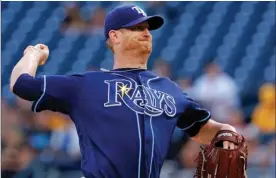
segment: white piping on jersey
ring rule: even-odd
[[[158,76],[153,78],[152,78],[147,81],[147,84],[150,89],[149,85],[149,82],[153,80],[160,78]]]
[[[150,118],[150,124],[152,136],[152,149],[151,156],[150,167],[149,178],[151,177],[152,165],[154,154],[155,139],[154,132],[152,124],[152,115]]]
[[[142,145],[141,135],[140,126],[139,117],[138,113],[136,113],[136,117],[138,130],[139,142],[139,152],[138,167],[138,178],[140,178],[141,164],[141,159]]]
[[[139,152],[138,167],[138,178],[140,178],[141,164],[142,144],[141,133],[140,129],[139,114],[136,112],[135,111],[136,115],[137,125],[138,129],[139,143]],[[129,77],[121,75],[122,74],[113,73],[113,75],[115,75],[127,78],[132,81],[137,85],[136,81],[133,79]],[[109,72],[115,72],[113,71],[106,71]],[[123,70],[122,72],[124,72]]]
[[[149,178],[151,177],[152,168],[152,164],[154,155],[155,139],[154,132],[152,124],[152,115],[150,118],[150,123],[152,138],[152,149],[151,156],[150,167],[149,174]],[[151,81],[159,78],[158,75],[157,77],[150,79],[147,81],[147,85],[150,89],[149,82]]]
[[[42,99],[44,96],[46,92],[46,77],[44,74],[43,79],[43,92],[39,99],[36,103],[34,109],[35,114],[36,112],[36,110],[39,103]]]
[[[141,162],[141,147],[142,145],[141,140],[140,125],[139,120],[139,116],[137,112],[136,114],[137,124],[138,128],[139,142],[139,160],[138,167],[138,178],[140,178]],[[150,163],[149,178],[151,177],[152,167],[153,159],[154,155],[155,139],[154,132],[152,124],[152,115],[150,118],[150,123],[152,138],[152,146],[151,159]],[[125,72],[130,71],[139,70],[141,69],[133,69],[122,71],[111,71],[101,68],[102,71],[107,72],[114,72],[114,75],[116,75],[120,76],[125,77],[131,80],[135,83],[137,84],[136,81],[129,77],[123,76],[119,74],[115,73],[118,72]],[[149,82],[153,80],[160,78],[158,77],[154,77],[156,78],[149,79],[147,82],[147,86],[149,87]]]
[[[150,124],[152,136],[152,151],[151,156],[150,167],[149,174],[149,178],[151,177],[152,168],[152,164],[154,155],[155,139],[154,132],[152,124],[152,117],[150,117]],[[147,81],[147,85],[150,89],[149,82],[151,82],[153,80],[160,78],[158,76],[153,78],[152,78]]]
[[[208,119],[209,119],[210,115],[211,115],[209,111],[206,112],[208,112],[208,116],[205,118],[201,120],[197,121],[196,121],[192,124],[189,126],[185,128],[181,128],[180,130],[185,130],[190,128],[197,122],[202,122]]]

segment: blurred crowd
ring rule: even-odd
[[[74,125],[67,116],[57,113],[46,111],[35,114],[30,111],[31,103],[17,97],[14,102],[7,101],[3,99],[1,103],[2,118],[1,123],[1,153],[2,157],[1,162],[1,177],[6,178],[74,178],[81,177],[80,168],[80,154],[77,133]],[[185,76],[173,80],[179,84],[187,94],[200,103],[202,107],[206,108],[211,111],[214,120],[230,124],[234,126],[238,132],[245,136],[249,145],[249,160],[248,158],[249,178],[272,178],[275,174],[275,83],[265,83],[259,88],[258,102],[250,113],[250,115],[245,115],[244,111],[241,105],[241,98],[239,92],[239,87],[235,82],[235,80],[221,70],[217,64],[212,61],[205,65],[203,74],[199,77]],[[161,178],[192,178],[194,171],[196,165],[195,160],[200,150],[200,145],[192,141],[180,130],[176,129],[171,142],[171,146],[161,174]],[[104,19],[106,14],[105,10],[100,8],[96,9],[89,20],[83,18],[76,3],[68,3],[65,5],[66,15],[60,27],[61,32],[65,34],[78,33],[82,33],[90,35],[97,34],[103,34]],[[162,76],[171,77],[171,68],[170,64],[161,59],[156,59],[152,71]],[[162,10],[162,2],[153,2],[148,2],[151,10],[157,12]],[[172,9],[167,8],[168,16],[172,21],[175,15]]]
[[[61,22],[60,30],[63,34],[70,35],[74,34],[93,35],[103,35],[104,33],[104,20],[107,14],[106,10],[105,9],[101,7],[97,7],[92,13],[87,15],[86,13],[84,16],[77,2],[68,2],[64,4],[64,6],[66,15],[62,23]],[[161,1],[149,1],[145,3],[134,2],[137,4],[141,7],[143,8],[146,3],[147,7],[147,10],[148,14],[161,13],[166,14],[167,19],[171,22],[173,22],[173,21],[177,15],[177,11],[172,7],[168,7],[165,2]],[[132,2],[123,1],[119,3],[122,4],[126,4],[131,3],[132,5]],[[88,16],[89,18],[86,17]]]
[[[80,8],[77,3],[71,2],[73,3],[66,3],[65,6],[65,12],[66,14],[64,19],[60,27],[61,32],[67,34],[71,34],[78,33],[90,35],[97,34],[103,34],[104,21],[106,14],[105,10],[102,8],[97,8],[91,15],[89,19],[83,18],[82,14],[81,13]]]
[[[31,103],[16,97],[16,102],[10,103],[2,100],[1,104],[2,116],[1,140],[2,142],[1,153],[2,157],[1,162],[2,167],[1,172],[1,177],[20,177],[24,178],[31,177],[45,177],[53,167],[62,170],[79,170],[80,166],[80,152],[78,142],[78,138],[75,127],[69,118],[63,114],[47,111],[35,114],[30,111]],[[43,172],[45,172],[45,176],[43,176]]]

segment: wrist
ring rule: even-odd
[[[220,130],[230,130],[234,132],[236,132],[236,129],[232,126],[228,124],[224,124],[222,125]]]

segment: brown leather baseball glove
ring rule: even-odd
[[[247,168],[247,159],[248,155],[247,146],[245,138],[241,135],[235,132],[226,130],[220,130],[216,135],[211,142],[211,144],[205,148],[202,148],[197,159],[197,169],[194,178],[247,178],[246,172]],[[232,142],[236,144],[237,148],[231,150],[223,148],[223,141],[228,141]]]

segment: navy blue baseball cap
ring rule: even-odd
[[[135,5],[123,5],[117,7],[110,12],[108,14],[105,20],[104,27],[104,31],[106,39],[110,38],[109,37],[109,31],[113,30],[117,30],[121,28],[125,28],[133,26],[146,21],[149,23],[149,30],[155,30],[161,27],[164,23],[164,19],[160,16],[157,15],[153,16],[147,16],[147,15],[139,6]]]

